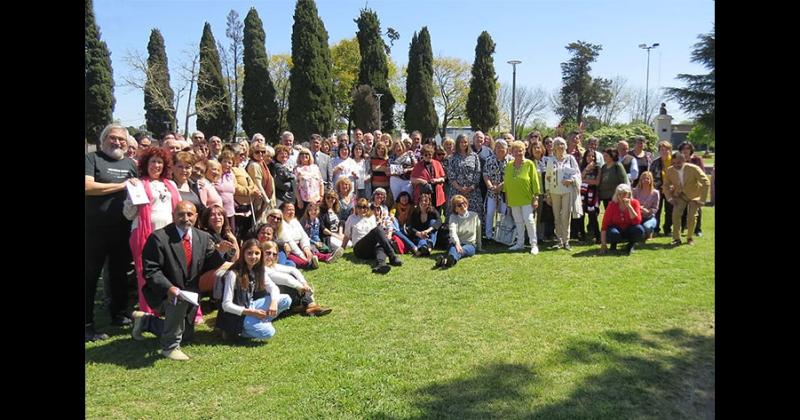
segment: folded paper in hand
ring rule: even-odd
[[[198,302],[199,294],[197,293],[183,290],[179,290],[178,297],[194,305],[195,306],[199,306],[199,300]]]
[[[149,203],[150,200],[147,197],[143,184],[139,181],[134,187],[130,182],[126,182],[126,185],[129,197],[130,197],[133,205],[137,205]]]

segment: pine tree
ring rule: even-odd
[[[100,40],[100,32],[96,25],[93,10],[93,0],[86,0],[85,7],[85,141],[99,145],[99,135],[104,127],[111,122],[115,101],[113,93],[114,83],[110,55],[106,43]]]
[[[395,126],[393,118],[396,100],[389,89],[386,45],[381,37],[380,22],[375,12],[369,9],[362,9],[359,18],[354,20],[359,25],[357,35],[361,57],[358,84],[371,86],[376,93],[382,94],[380,102],[381,114],[381,128],[386,131],[394,130]]]
[[[233,138],[234,118],[230,103],[230,97],[221,70],[219,55],[210,24],[206,21],[200,44],[200,65],[198,77],[198,88],[196,98],[196,108],[198,112],[196,125],[197,129],[205,133],[207,137],[216,136],[229,139]]]
[[[242,126],[249,137],[258,132],[263,134],[270,143],[276,143],[279,135],[278,110],[276,100],[276,92],[269,71],[269,62],[265,46],[265,33],[263,29],[263,24],[255,8],[251,8],[244,21],[243,57],[244,71],[245,75],[242,88]]]
[[[493,55],[495,51],[495,44],[488,33],[484,30],[478,38],[475,50],[475,58],[472,68],[472,75],[466,108],[472,129],[486,132],[493,127],[497,125],[499,120],[497,102],[497,79],[493,63]]]
[[[714,131],[715,129],[715,25],[710,33],[698,36],[701,42],[695,43],[691,61],[702,64],[711,72],[701,75],[679,74],[677,78],[687,83],[687,88],[667,88],[666,92],[669,97],[678,101],[683,109],[696,115],[697,122]]]
[[[561,63],[563,84],[560,96],[560,104],[555,111],[564,120],[573,121],[579,124],[583,121],[585,110],[604,105],[611,101],[611,81],[606,79],[598,78],[593,79],[590,75],[591,68],[590,63],[595,61],[603,46],[580,41],[569,43],[566,48],[573,56],[566,63]]]
[[[433,99],[434,95],[433,74],[433,60],[430,37],[427,27],[423,27],[418,35],[414,33],[409,51],[409,57],[406,84],[406,108],[404,116],[405,130],[409,132],[416,130],[420,130],[425,138],[434,137],[438,126],[438,116],[436,112]]]
[[[148,43],[147,78],[144,91],[144,106],[147,129],[159,137],[168,131],[172,131],[175,126],[175,112],[173,104],[174,93],[171,87],[165,46],[163,37],[158,29],[153,29]]]
[[[332,66],[327,32],[318,14],[314,0],[298,0],[295,9],[292,37],[292,66],[290,78],[289,108],[287,118],[289,127],[296,139],[305,140],[312,134],[328,135],[333,131],[334,121]]]

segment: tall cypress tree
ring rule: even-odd
[[[404,116],[405,127],[406,131],[420,130],[424,137],[433,137],[439,124],[433,100],[434,93],[433,78],[433,60],[430,37],[427,27],[423,27],[419,34],[414,33],[409,51],[409,62],[407,71],[408,75],[406,81],[406,110]]]
[[[112,122],[112,117],[115,101],[113,94],[114,83],[111,65],[110,53],[105,42],[100,40],[100,32],[96,25],[93,10],[93,0],[86,0],[85,5],[85,140],[95,144],[99,143],[99,134],[106,125]]]
[[[244,21],[243,55],[244,75],[242,90],[242,126],[246,133],[251,136],[256,133],[262,133],[271,144],[277,142],[278,136],[278,112],[276,100],[276,92],[269,71],[269,62],[265,46],[265,33],[263,29],[263,24],[255,8],[251,8]]]
[[[163,37],[158,29],[153,29],[148,43],[147,78],[144,91],[144,105],[147,130],[159,136],[175,127],[175,112],[173,104],[174,93],[170,86],[170,79],[168,69],[168,64]]]
[[[495,44],[488,32],[483,31],[478,38],[475,50],[475,59],[472,67],[469,93],[466,106],[467,115],[471,122],[472,130],[480,130],[485,132],[497,125],[499,120],[497,102],[497,80],[492,57],[495,51]]]
[[[289,127],[296,139],[307,140],[311,134],[329,135],[333,131],[334,121],[332,65],[328,41],[328,35],[323,23],[318,15],[314,0],[298,0],[295,9],[292,37],[292,58],[293,66],[290,73],[290,81],[289,108],[287,116]]]
[[[229,94],[222,73],[219,55],[210,24],[206,21],[200,44],[200,65],[198,77],[198,89],[196,97],[197,123],[197,129],[205,133],[207,137],[216,136],[231,139],[234,135],[234,116],[231,108]]]
[[[385,130],[391,130],[395,128],[393,117],[394,113],[394,107],[396,100],[389,89],[387,56],[385,44],[381,36],[380,22],[375,12],[369,9],[362,9],[359,18],[354,20],[359,25],[357,35],[361,57],[358,84],[371,86],[376,93],[383,94],[380,101],[381,115],[381,127]]]

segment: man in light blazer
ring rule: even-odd
[[[185,332],[187,340],[193,335],[195,318],[197,307],[178,296],[181,291],[199,292],[199,278],[201,274],[219,267],[224,262],[223,255],[231,248],[231,244],[225,241],[215,245],[209,233],[193,228],[198,215],[194,204],[188,201],[180,201],[173,211],[173,223],[153,232],[147,240],[142,254],[144,275],[146,283],[142,290],[143,294],[149,305],[163,315],[163,319],[139,311],[133,312],[134,324],[132,335],[135,340],[143,340],[142,331],[150,331],[160,338],[162,348],[161,355],[172,360],[189,360],[179,347]]]
[[[685,156],[680,152],[675,152],[672,157],[671,165],[666,171],[666,178],[663,185],[663,190],[667,201],[673,205],[672,217],[673,245],[680,245],[681,217],[684,210],[688,204],[687,221],[687,244],[694,245],[693,236],[697,213],[706,201],[710,186],[710,181],[703,171],[699,166],[685,162]]]
[[[321,151],[322,137],[318,134],[312,134],[310,140],[309,146],[313,159],[314,163],[318,166],[321,173],[323,182],[326,189],[332,189],[329,167],[330,163],[330,158],[328,155]]]

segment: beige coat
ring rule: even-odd
[[[710,186],[710,182],[708,178],[700,167],[689,163],[685,163],[683,171],[684,181],[683,186],[681,186],[678,170],[671,166],[666,170],[666,179],[664,180],[663,189],[666,199],[669,200],[676,196],[680,196],[681,192],[685,193],[687,200],[695,200],[699,199],[704,203],[707,199]]]

